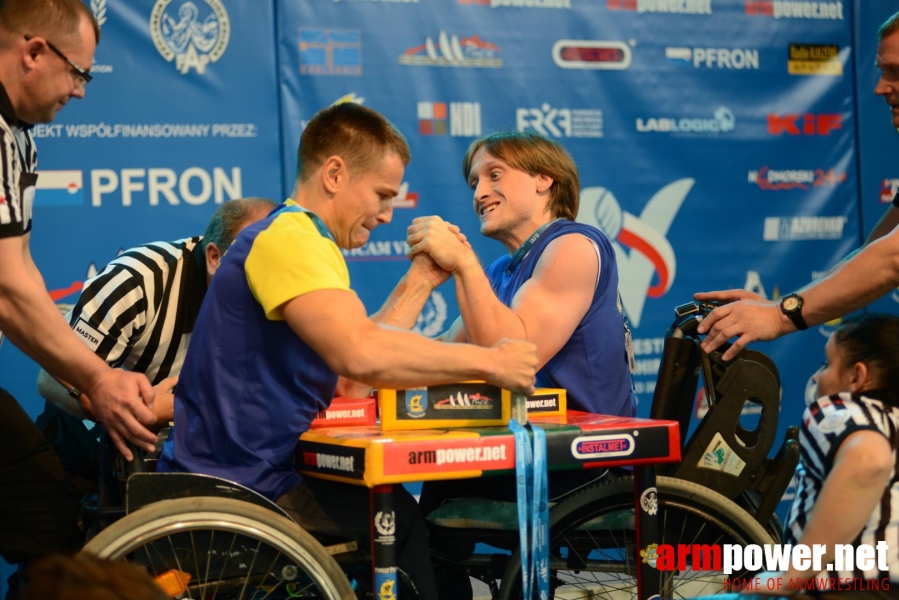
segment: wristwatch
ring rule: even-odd
[[[783,297],[779,304],[781,312],[788,317],[799,330],[807,330],[808,326],[802,316],[803,298],[794,292]]]

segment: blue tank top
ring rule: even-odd
[[[632,379],[627,362],[624,329],[624,318],[618,303],[618,272],[614,250],[606,236],[598,228],[566,220],[559,220],[549,225],[522,260],[509,271],[511,257],[506,254],[487,268],[487,276],[500,301],[507,306],[511,306],[514,295],[533,274],[536,265],[546,246],[553,240],[563,235],[580,234],[592,241],[597,247],[601,261],[599,279],[591,305],[569,340],[544,366],[537,374],[537,387],[562,388],[568,390],[568,408],[595,413],[630,417],[635,415],[636,407],[632,389]]]

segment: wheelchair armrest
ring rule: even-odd
[[[762,497],[756,513],[757,520],[764,525],[775,511],[795,473],[796,468],[800,459],[800,448],[798,440],[798,427],[792,425],[786,433],[784,442],[779,452],[770,462],[766,471],[766,475],[757,488]]]

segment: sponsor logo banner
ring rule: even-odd
[[[545,102],[538,108],[517,108],[516,113],[516,127],[518,131],[525,131],[531,129],[545,136],[552,136],[558,138],[603,138],[603,114],[601,110],[595,109],[585,109],[555,108]]]
[[[720,69],[753,70],[759,70],[759,51],[755,49],[740,49],[688,47],[666,47],[665,52],[666,59],[672,64],[691,65],[695,68]]]
[[[607,10],[620,10],[635,11],[639,13],[661,13],[707,15],[712,14],[712,0],[607,0]]]
[[[458,440],[423,441],[403,444],[395,443],[383,445],[385,475],[425,474],[430,473],[514,469],[514,442],[511,436],[503,436],[503,440],[493,436]]]
[[[843,121],[841,114],[788,114],[784,115],[768,114],[767,118],[768,130],[769,135],[803,135],[807,136],[820,135],[829,135],[831,132],[842,128]]]
[[[695,118],[649,117],[636,119],[636,130],[641,133],[666,133],[678,136],[715,136],[733,131],[735,127],[735,116],[729,108],[719,107],[714,113],[713,118]]]
[[[792,75],[821,75],[840,76],[844,73],[839,54],[840,50],[839,45],[833,44],[789,44],[788,73]]]
[[[453,137],[475,137],[480,136],[482,131],[481,114],[481,105],[477,102],[417,102],[417,115],[419,126],[419,134],[425,136],[437,135],[442,136],[449,135]]]
[[[149,22],[151,37],[158,52],[170,63],[174,59],[177,70],[182,74],[187,74],[192,68],[199,74],[203,74],[209,64],[217,62],[226,50],[229,42],[231,29],[228,14],[220,0],[157,0],[152,9]]]
[[[39,171],[35,191],[35,206],[81,206],[84,200],[83,187],[83,175],[81,170],[50,170],[48,171]]]
[[[492,8],[502,8],[506,7],[525,8],[569,9],[571,8],[571,0],[457,0],[459,4],[466,5],[488,6]]]
[[[893,178],[895,179],[883,179],[881,188],[880,201],[882,203],[890,203],[899,191],[899,179]]]
[[[764,221],[763,241],[792,241],[833,239],[842,239],[843,231],[847,218],[843,216],[797,216],[793,217],[766,217]]]
[[[299,28],[299,55],[300,73],[310,75],[359,76],[362,72],[362,42],[360,30],[344,29],[325,29]]]
[[[570,69],[603,70],[624,70],[630,67],[632,60],[631,46],[623,42],[613,41],[563,39],[556,41],[552,48],[552,57],[556,65],[561,68]]]
[[[312,471],[354,479],[363,479],[365,464],[365,449],[299,440],[295,455],[295,459],[298,470]]]
[[[774,191],[796,189],[808,190],[814,187],[828,186],[834,187],[846,180],[846,172],[838,172],[834,169],[825,170],[820,168],[816,169],[775,170],[764,166],[758,170],[749,171],[747,178],[748,183],[758,185],[759,189]]]
[[[496,45],[480,38],[478,34],[467,37],[459,38],[456,34],[450,35],[442,30],[438,33],[436,45],[432,37],[426,37],[424,44],[407,49],[404,53],[399,56],[399,62],[406,65],[419,66],[462,67],[477,68],[500,68],[504,63],[499,56],[501,49]]]
[[[610,435],[595,435],[579,437],[573,440],[571,444],[571,455],[580,460],[629,456],[634,453],[635,441],[631,434],[612,434]]]
[[[842,1],[825,1],[821,2],[801,0],[745,0],[745,15],[774,17],[775,19],[790,18],[832,20],[844,20]]]

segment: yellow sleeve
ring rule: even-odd
[[[279,308],[286,302],[309,292],[324,289],[331,289],[351,291],[348,270],[344,259],[335,243],[319,234],[306,214],[300,213],[285,213],[274,220],[270,226],[258,234],[247,256],[245,264],[245,272],[250,290],[270,320],[284,320]]]

